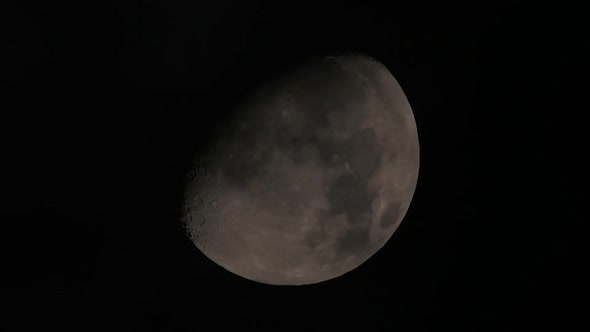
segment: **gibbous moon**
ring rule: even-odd
[[[358,267],[384,246],[400,224],[410,205],[417,183],[419,167],[419,143],[415,120],[407,98],[392,74],[379,62],[365,56],[343,56],[316,59],[289,71],[257,91],[216,134],[215,141],[206,152],[198,157],[191,179],[186,185],[184,218],[187,230],[194,244],[210,259],[232,273],[257,282],[276,285],[301,285],[322,282],[342,275]]]

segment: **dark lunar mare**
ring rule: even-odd
[[[370,226],[364,225],[362,226],[356,226],[348,229],[342,237],[338,241],[336,249],[336,255],[339,259],[339,257],[344,257],[350,255],[354,255],[363,252],[372,248],[370,241],[369,234]]]
[[[334,217],[342,214],[346,215],[348,224],[352,227],[338,240],[336,250],[338,256],[358,253],[358,248],[370,248],[371,245],[369,235],[372,213],[372,201],[376,198],[376,193],[369,190],[369,181],[379,166],[383,152],[383,148],[379,143],[373,130],[369,128],[357,132],[347,140],[339,144],[334,144],[336,152],[348,162],[351,172],[340,174],[328,188],[327,197],[329,205],[328,214]],[[328,167],[337,161],[327,157],[327,152],[323,159]],[[319,220],[324,219],[320,216]]]

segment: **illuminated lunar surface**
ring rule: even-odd
[[[419,165],[419,142],[414,116],[405,94],[390,72],[380,63],[364,56],[346,56],[318,59],[291,70],[257,91],[217,133],[216,141],[207,152],[197,158],[192,179],[186,184],[184,221],[192,241],[207,257],[230,272],[254,281],[276,285],[301,285],[322,282],[342,275],[358,267],[383,247],[392,236],[409,208],[417,184]]]

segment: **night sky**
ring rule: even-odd
[[[578,206],[582,204],[582,190],[577,177],[583,155],[579,97],[588,92],[576,83],[583,77],[576,64],[587,41],[582,33],[581,9],[514,2],[484,6],[410,1],[370,2],[260,1],[14,1],[0,3],[0,170],[0,274],[4,324],[22,328],[32,326],[73,328],[80,330],[193,331],[232,328],[267,330],[335,331],[344,329],[370,331],[438,331],[447,329],[477,331],[516,331],[538,326],[577,326],[584,314],[584,245]],[[179,219],[185,178],[195,154],[208,146],[214,126],[232,116],[232,110],[256,87],[297,62],[320,54],[345,54],[349,52],[372,55],[388,67],[403,88],[414,110],[421,146],[420,176],[410,211],[388,244],[361,267],[339,278],[307,287],[270,287],[232,275],[206,258],[187,238]]]

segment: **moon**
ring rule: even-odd
[[[198,249],[214,262],[230,272],[256,282],[274,285],[302,285],[318,283],[338,277],[358,267],[383,247],[392,236],[406,214],[415,191],[419,170],[419,140],[413,112],[403,90],[388,69],[378,61],[366,56],[349,55],[316,58],[286,72],[255,92],[216,133],[214,142],[207,151],[198,156],[191,177],[186,186],[183,219],[189,236]]]

